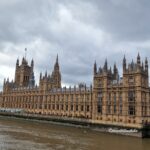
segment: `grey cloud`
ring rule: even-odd
[[[150,1],[146,0],[140,1],[142,0],[129,0],[125,1],[121,0],[122,1],[116,0],[112,0],[105,2],[107,1],[101,0],[103,1],[96,1],[94,4],[96,4],[97,7],[100,11],[99,15],[100,14],[99,18],[98,18],[102,28],[113,35],[113,36],[119,40],[121,39],[127,41],[142,41],[149,40],[150,36],[150,27],[149,29],[150,19],[149,15],[150,13]],[[99,4],[97,6],[96,2]]]
[[[68,4],[68,8],[70,8],[75,17],[81,20],[82,21],[83,20],[87,22],[87,23],[103,30],[107,33],[107,32],[111,34],[116,40],[120,41],[120,39],[126,41],[144,41],[149,39],[150,37],[150,30],[149,26],[150,22],[149,16],[150,12],[150,1],[148,0],[142,0],[144,1],[138,0],[125,0],[127,1],[121,0],[91,0],[93,1],[89,0],[86,1],[82,0],[74,5]],[[81,15],[77,12],[80,11]],[[88,14],[88,18],[87,16],[86,14]]]
[[[7,0],[0,0],[0,7],[0,66],[10,66],[14,69],[16,60],[18,56],[23,56],[25,47],[29,48],[27,57],[30,61],[33,57],[35,61],[35,68],[37,83],[38,81],[40,70],[44,73],[47,69],[49,73],[52,71],[55,61],[57,53],[59,54],[59,58],[62,74],[63,83],[72,84],[84,81],[88,83],[92,82],[93,63],[96,59],[99,66],[103,66],[106,57],[108,62],[112,67],[115,60],[121,73],[122,67],[122,59],[124,54],[126,54],[128,61],[136,57],[138,50],[144,59],[146,56],[150,57],[149,50],[150,46],[149,41],[150,41],[149,16],[149,11],[150,2],[147,0],[139,1],[141,0],[125,0],[127,1],[119,0],[71,0],[32,0],[28,1],[24,0],[11,0],[11,3]],[[11,70],[10,78],[13,78],[14,72]],[[5,70],[1,71],[4,77],[5,74]]]

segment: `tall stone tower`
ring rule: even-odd
[[[146,57],[145,61],[145,65],[141,60],[140,56],[138,53],[137,60],[135,63],[132,59],[132,62],[130,62],[127,67],[126,59],[124,56],[123,63],[123,100],[125,104],[125,101],[127,105],[125,106],[124,111],[124,115],[128,116],[130,117],[126,118],[129,122],[134,118],[139,123],[143,123],[148,115],[148,108],[149,92],[148,77],[148,61]],[[133,117],[137,116],[136,117],[136,118]]]
[[[41,91],[45,91],[50,90],[56,88],[56,89],[61,88],[61,74],[59,65],[58,56],[58,54],[56,60],[53,71],[52,70],[52,74],[47,74],[47,71],[46,71],[44,76],[43,77],[41,72],[40,77],[40,82],[39,80],[40,85],[40,89]]]
[[[56,62],[54,66],[54,70],[52,74],[52,77],[55,83],[56,88],[61,88],[61,75],[59,67],[58,56],[57,54]]]
[[[21,87],[34,86],[34,81],[35,83],[34,78],[34,69],[33,71],[34,67],[34,62],[32,59],[31,64],[29,67],[27,60],[23,56],[21,65],[19,65],[19,60],[18,58],[16,64],[15,79],[15,87]]]
[[[92,115],[93,119],[100,119],[105,116],[108,112],[107,111],[107,101],[110,95],[109,93],[110,93],[108,89],[109,89],[108,86],[110,86],[113,82],[116,83],[117,83],[119,79],[118,70],[115,63],[114,65],[113,72],[111,68],[112,67],[108,68],[107,59],[106,59],[103,67],[101,67],[98,69],[97,70],[97,65],[95,61],[94,68],[93,86],[93,111]]]

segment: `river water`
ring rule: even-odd
[[[0,150],[150,150],[150,139],[143,139],[116,135],[112,135],[107,133],[101,133],[97,131],[85,128],[82,128],[78,127],[59,124],[54,123],[50,123],[27,120],[20,119],[8,118],[0,117]]]

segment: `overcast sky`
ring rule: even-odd
[[[62,83],[68,85],[78,84],[80,82],[85,82],[88,84],[92,83],[93,64],[96,59],[99,66],[103,66],[106,57],[108,60],[108,64],[112,66],[115,61],[120,71],[120,76],[122,76],[122,60],[125,53],[126,56],[129,63],[132,59],[136,60],[137,54],[139,51],[143,60],[146,57],[150,58],[150,0],[27,0],[0,0],[0,84],[2,87],[3,79],[8,76],[10,79],[14,79],[15,67],[16,60],[19,56],[20,60],[24,54],[24,49],[28,48],[27,58],[30,62],[32,58],[35,60],[35,66],[36,84],[39,80],[39,75],[42,70],[43,74],[46,70],[51,73],[58,52],[59,57],[60,67],[62,75]]]

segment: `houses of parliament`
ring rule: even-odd
[[[33,59],[30,64],[24,56],[20,64],[19,59],[17,59],[16,63],[15,76],[13,82],[8,79],[4,79],[3,90],[0,94],[0,110],[9,109],[21,109],[24,113],[29,114],[34,114],[46,116],[56,116],[69,119],[69,118],[74,119],[86,120],[92,123],[99,124],[108,125],[112,125],[124,127],[129,127],[142,128],[145,123],[150,123],[150,94],[148,66],[148,62],[147,58],[142,62],[139,53],[136,60],[129,63],[126,60],[125,55],[122,61],[122,65],[123,73],[121,78],[119,75],[118,70],[116,64],[114,64],[113,69],[109,68],[106,60],[103,67],[98,67],[95,61],[93,68],[93,84],[89,87],[82,83],[77,86],[67,88],[61,86],[61,74],[58,56],[54,65],[53,71],[50,73],[46,72],[45,74],[40,73],[39,82],[39,86],[35,85],[34,72],[34,63]]]

